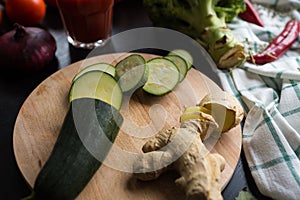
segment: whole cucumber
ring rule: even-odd
[[[32,194],[24,199],[49,200],[71,200],[75,199],[87,184],[101,165],[101,161],[105,158],[117,135],[121,126],[123,119],[119,111],[112,106],[102,101],[90,98],[82,98],[72,101],[68,112],[66,116],[54,147],[49,158],[39,173],[35,182]]]

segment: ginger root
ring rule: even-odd
[[[240,104],[236,98],[227,92],[223,91],[219,91],[217,92],[208,94],[199,102],[198,106],[202,107],[206,109],[206,113],[211,114],[218,124],[221,132],[226,132],[240,123],[244,116],[244,112],[243,108]]]
[[[181,123],[188,120],[196,119],[200,120],[199,126],[201,126],[201,130],[198,131],[201,132],[200,137],[202,141],[203,141],[208,138],[213,134],[217,134],[215,130],[217,130],[219,125],[217,123],[213,117],[209,114],[207,114],[211,111],[203,107],[197,106],[194,107],[190,107],[186,108],[183,114],[181,115],[180,120]],[[207,131],[208,129],[209,128],[214,131]]]
[[[143,147],[144,154],[140,154],[138,159],[134,166],[135,176],[136,177],[141,180],[152,180],[158,178],[160,174],[169,169],[178,171],[181,177],[174,182],[183,188],[188,199],[209,199],[213,200],[222,199],[220,181],[221,172],[225,166],[225,160],[221,155],[210,153],[202,142],[200,134],[202,132],[212,131],[217,127],[216,123],[213,127],[206,126],[204,122],[198,119],[194,119],[182,122],[181,127],[177,128],[174,127],[161,132],[155,137],[147,142]],[[159,162],[160,166],[156,166]]]
[[[183,188],[188,199],[196,199],[219,200],[223,199],[221,192],[221,187],[220,183],[221,173],[225,167],[225,159],[220,155],[216,153],[211,153],[202,142],[205,139],[212,136],[215,132],[226,131],[237,125],[243,117],[243,110],[237,101],[227,93],[222,93],[217,98],[208,95],[196,106],[186,108],[180,119],[181,124],[179,128],[173,127],[169,129],[159,132],[156,136],[145,143],[142,149],[144,153],[139,155],[133,167],[134,172],[134,176],[138,179],[146,181],[156,179],[166,170],[176,170],[180,175],[180,177],[174,182]],[[229,118],[231,119],[223,119],[222,117]],[[219,129],[219,123],[222,123]],[[221,117],[217,117],[219,113]],[[220,113],[217,112],[226,112]]]

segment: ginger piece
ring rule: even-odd
[[[211,111],[203,107],[197,106],[193,106],[195,107],[190,107],[186,108],[182,115],[181,114],[180,121],[181,123],[188,120],[194,119],[198,119],[202,122],[200,123],[199,123],[201,130],[197,130],[201,133],[200,136],[202,141],[203,141],[208,138],[212,136],[210,135],[220,135],[215,133],[218,128],[218,125],[214,118],[209,114],[206,114],[210,112]],[[207,131],[208,129],[209,128],[214,131]]]
[[[227,92],[223,91],[219,91],[212,94],[213,93],[208,94],[199,102],[198,106],[206,108],[206,113],[211,114],[218,124],[221,132],[225,132],[236,126],[240,123],[244,116],[244,112],[243,108],[240,104],[236,98]]]
[[[134,166],[134,176],[141,180],[152,180],[158,178],[160,174],[167,170],[176,170],[182,176],[174,182],[183,188],[188,199],[203,199],[218,200],[223,199],[221,194],[220,177],[225,165],[225,160],[221,155],[210,153],[202,142],[201,137],[201,133],[213,131],[218,125],[210,126],[205,125],[206,121],[199,119],[190,119],[182,122],[180,128],[172,128],[161,132],[155,137],[147,142],[143,147],[144,154],[140,154]]]
[[[152,180],[158,178],[165,170],[175,170],[182,176],[174,182],[183,188],[188,199],[196,199],[219,200],[223,199],[221,192],[221,187],[220,183],[221,173],[225,167],[225,160],[221,155],[214,153],[210,153],[202,141],[216,135],[216,132],[221,133],[229,130],[239,124],[243,118],[244,114],[243,108],[235,98],[226,92],[217,92],[219,93],[209,94],[204,97],[197,106],[190,107],[186,108],[180,118],[181,123],[180,128],[171,128],[159,133],[145,144],[142,149],[144,153],[139,155],[133,167],[135,177],[141,180]],[[218,134],[217,139],[219,138],[220,134]]]

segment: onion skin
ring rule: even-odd
[[[24,27],[18,24],[15,24],[15,29],[6,33],[0,37],[0,65],[2,70],[9,71],[32,72],[39,71],[47,66],[53,59],[55,55],[56,48],[56,42],[54,38],[50,33],[43,29],[35,27]]]

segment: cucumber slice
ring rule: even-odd
[[[181,57],[177,55],[167,55],[169,56],[165,56],[165,58],[173,62],[174,62],[178,69],[180,73],[179,80],[179,82],[182,82],[186,75],[188,70],[188,67],[186,61]]]
[[[193,63],[193,58],[191,54],[187,51],[183,49],[176,49],[172,51],[167,55],[177,55],[181,57],[186,61],[188,68],[188,70],[192,67]]]
[[[156,95],[162,95],[167,93],[171,91],[175,88],[179,81],[179,71],[175,64],[171,61],[167,59],[163,58],[153,58],[147,62],[148,71],[149,71],[148,77],[147,81],[143,87],[143,90],[151,94]]]
[[[74,81],[71,87],[69,95],[69,101],[71,102],[76,99],[83,98],[91,98],[100,100],[109,104],[113,106],[119,110],[121,106],[122,102],[122,96],[123,94],[116,80],[110,75],[104,72],[100,71],[91,71],[83,74]]]
[[[146,61],[145,60],[141,55],[135,54],[131,54],[133,55],[128,56],[116,64],[116,77],[120,86],[122,91],[125,92],[131,91],[137,88],[142,86],[145,83],[147,75]]]
[[[115,77],[116,71],[115,72],[115,68],[114,66],[107,63],[98,63],[96,64],[90,65],[83,69],[77,74],[76,75],[73,80],[73,82],[79,77],[85,73],[91,71],[102,71],[107,73],[114,77]]]

